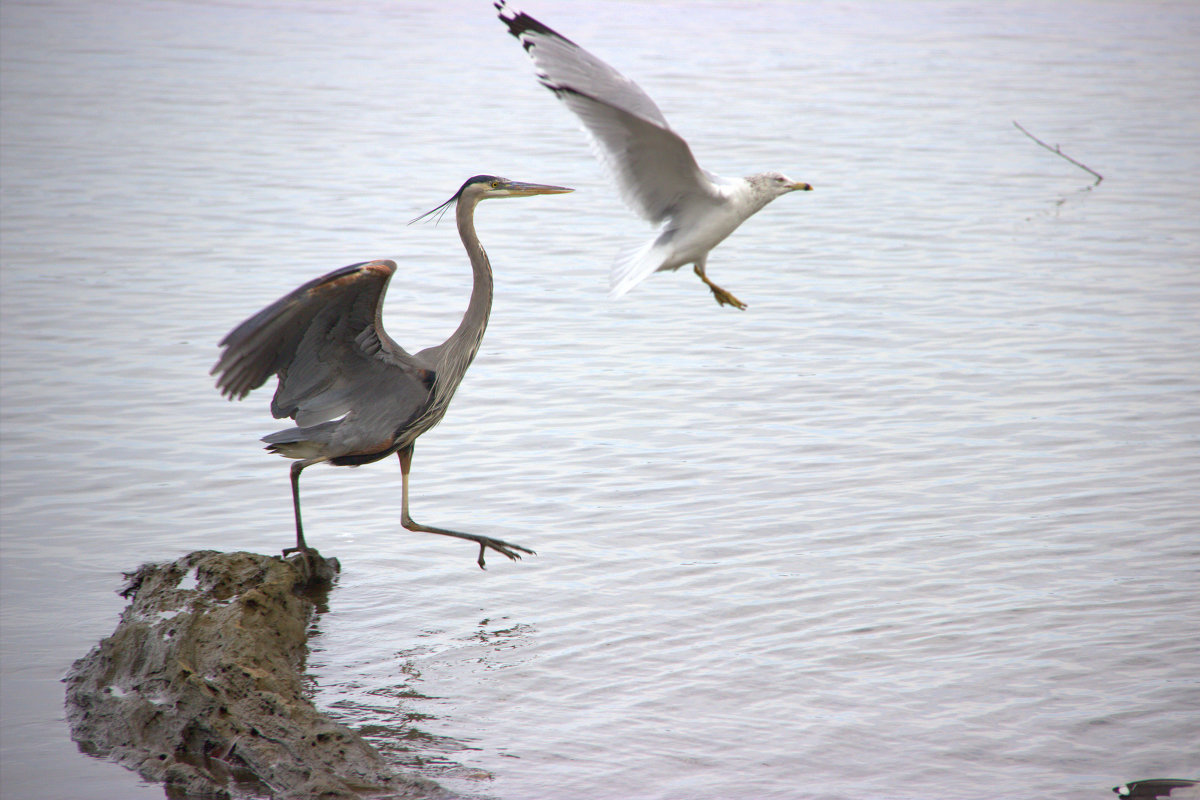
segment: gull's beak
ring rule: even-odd
[[[797,182],[790,185],[789,188],[793,190],[808,191],[812,191],[812,186],[805,182]]]
[[[514,181],[509,181],[502,187],[507,191],[509,196],[528,196],[546,194],[556,194],[574,192],[571,188]]]

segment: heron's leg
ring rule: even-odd
[[[455,537],[475,542],[481,546],[477,562],[481,569],[485,569],[485,551],[489,547],[513,560],[519,560],[521,556],[516,551],[532,554],[537,554],[533,550],[493,538],[423,525],[414,521],[409,514],[408,508],[409,492],[409,477],[414,447],[411,445],[402,449],[397,453],[402,472],[402,510],[401,521],[404,528],[417,532],[426,532]]]
[[[284,557],[292,552],[305,552],[309,550],[304,539],[302,525],[299,495],[299,477],[303,469],[315,462],[315,460],[307,459],[293,462],[290,469],[290,478],[292,491],[296,533],[296,546],[292,548],[287,548],[283,550]]]
[[[719,305],[729,304],[740,310],[745,310],[746,304],[741,301],[730,293],[714,283],[707,276],[705,270],[706,259],[702,259],[694,263],[694,271],[700,278],[710,289]]]

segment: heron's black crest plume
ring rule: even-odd
[[[456,204],[467,187],[475,183],[490,183],[499,179],[494,176],[481,174],[468,179],[449,200],[429,211],[409,221],[409,225],[435,216],[434,225],[438,224],[448,210]]]
[[[414,218],[406,224],[410,225],[430,218],[434,218],[434,225],[438,224],[449,209],[455,205],[462,193],[462,188],[456,194],[440,205]]]
[[[406,224],[411,225],[420,221],[437,216],[434,220],[435,225],[439,223],[444,215],[457,201],[461,193],[461,191],[453,196],[447,201],[431,210],[419,215]]]

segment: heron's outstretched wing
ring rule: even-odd
[[[683,202],[717,197],[717,189],[708,173],[700,168],[686,142],[671,129],[661,111],[638,85],[595,56],[527,14],[509,8],[504,0],[495,2],[500,18],[534,60],[541,83],[557,95],[582,121],[604,163],[614,175],[624,200],[646,219],[659,224],[672,216]]]
[[[217,387],[230,399],[240,399],[276,374],[280,381],[270,410],[276,418],[291,417],[302,427],[337,418],[353,409],[355,397],[373,397],[383,390],[392,392],[392,402],[403,406],[403,394],[427,394],[434,376],[386,335],[380,323],[384,292],[397,264],[387,259],[346,266],[305,284],[243,322],[220,342],[225,349],[211,373],[218,374]],[[414,407],[423,398],[412,398]]]

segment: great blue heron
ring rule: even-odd
[[[270,408],[275,418],[291,417],[298,425],[263,437],[267,450],[296,460],[290,470],[297,544],[283,552],[308,551],[303,533],[299,495],[299,473],[315,463],[356,466],[397,454],[402,472],[402,525],[408,529],[472,540],[480,545],[478,564],[483,569],[488,547],[512,559],[534,551],[498,539],[419,524],[409,514],[409,476],[415,439],[441,421],[455,391],[478,350],[488,322],[493,292],[491,266],[474,228],[473,213],[482,199],[564,193],[573,190],[482,175],[470,178],[452,198],[413,222],[456,206],[457,227],[473,271],[473,286],[468,307],[457,330],[443,343],[410,355],[384,332],[381,316],[384,294],[397,265],[386,259],[346,266],[307,283],[243,322],[220,342],[225,349],[211,372],[218,375],[217,386],[229,399],[241,399],[275,375],[280,379]]]
[[[706,274],[707,254],[749,218],[777,197],[796,190],[811,191],[811,186],[772,171],[741,178],[722,178],[699,167],[686,141],[671,129],[659,108],[638,85],[581,47],[529,15],[509,8],[504,0],[494,2],[501,19],[533,59],[541,82],[579,116],[603,163],[613,175],[625,202],[643,217],[662,226],[654,240],[617,256],[611,272],[610,295],[620,297],[655,271],[676,270],[689,262],[719,303],[745,309],[745,304],[710,280]]]

